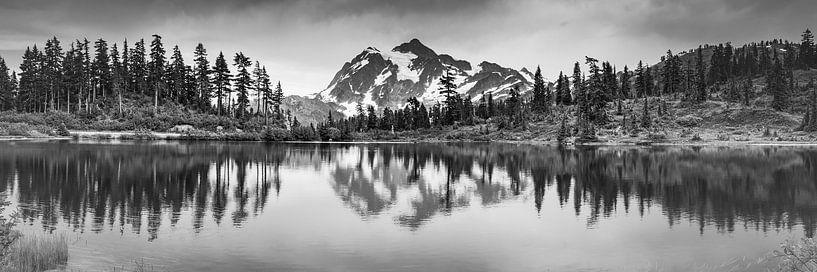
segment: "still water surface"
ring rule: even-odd
[[[0,193],[21,216],[23,230],[28,234],[58,233],[69,237],[69,269],[88,271],[121,267],[140,260],[161,270],[178,271],[658,271],[718,270],[739,263],[745,265],[775,249],[783,240],[813,235],[817,224],[817,149],[787,147],[703,148],[697,147],[649,148],[615,147],[568,149],[506,144],[292,144],[180,142],[51,142],[0,142]]]

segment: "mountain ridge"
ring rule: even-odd
[[[378,108],[403,106],[410,97],[416,97],[425,103],[435,103],[440,100],[437,84],[440,77],[447,69],[454,77],[458,93],[475,101],[480,99],[483,94],[493,94],[497,99],[506,96],[511,88],[518,87],[522,93],[531,90],[533,83],[533,75],[525,68],[520,70],[504,67],[496,63],[484,61],[475,66],[469,61],[459,59],[447,54],[441,54],[428,47],[417,38],[394,47],[391,51],[383,51],[373,47],[368,47],[349,61],[344,63],[325,89],[316,94],[316,98],[326,102],[333,102],[343,107],[346,115],[354,114],[357,104],[371,105]]]

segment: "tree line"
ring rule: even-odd
[[[14,110],[22,112],[38,112],[59,111],[79,114],[96,115],[103,113],[123,114],[123,104],[130,99],[149,102],[155,114],[160,110],[160,106],[169,103],[179,104],[191,110],[242,119],[246,119],[252,116],[262,116],[266,119],[281,120],[284,114],[281,110],[281,104],[284,97],[280,81],[274,87],[266,68],[259,61],[254,62],[242,52],[237,53],[230,59],[220,51],[212,66],[203,43],[198,43],[194,50],[192,64],[187,64],[178,46],[174,46],[168,56],[161,36],[153,35],[149,45],[143,38],[130,45],[126,38],[120,45],[99,39],[92,43],[86,39],[73,41],[65,51],[56,36],[46,41],[45,45],[41,50],[36,44],[25,49],[18,74],[11,71],[0,56],[0,110]],[[229,62],[236,72],[231,72]]]
[[[408,99],[403,107],[395,109],[358,105],[356,115],[339,118],[330,114],[324,122],[306,127],[281,110],[283,92],[279,82],[274,88],[265,67],[240,52],[232,57],[233,73],[224,54],[220,52],[211,67],[205,47],[200,43],[196,46],[192,65],[187,65],[177,45],[167,59],[161,36],[155,35],[149,45],[142,39],[130,46],[123,40],[121,51],[116,43],[110,45],[101,38],[91,45],[86,39],[74,41],[65,52],[56,37],[47,41],[42,51],[35,45],[26,49],[18,74],[10,72],[0,57],[0,110],[15,110],[23,112],[61,111],[80,114],[111,112],[122,115],[123,98],[148,100],[156,113],[162,104],[175,103],[193,110],[242,119],[259,116],[287,125],[292,129],[302,127],[303,138],[328,140],[349,139],[356,133],[373,131],[406,131],[476,124],[484,120],[496,120],[500,128],[526,128],[531,119],[549,115],[551,121],[561,123],[561,136],[574,135],[592,139],[596,127],[605,126],[614,120],[608,114],[608,107],[614,107],[614,114],[622,116],[623,128],[651,128],[653,115],[666,115],[668,100],[680,100],[687,103],[701,103],[716,97],[728,102],[749,105],[756,94],[754,79],[765,78],[764,92],[772,98],[770,106],[779,111],[802,110],[792,106],[792,96],[807,95],[805,116],[801,130],[817,131],[817,95],[812,84],[798,86],[793,71],[817,68],[817,50],[811,30],[802,33],[800,44],[778,39],[750,43],[734,48],[731,43],[706,45],[676,54],[669,50],[656,66],[639,61],[634,70],[626,66],[620,71],[613,64],[590,57],[573,65],[571,75],[561,72],[554,83],[546,84],[539,68],[534,73],[532,91],[522,94],[518,84],[502,94],[482,93],[477,98],[457,93],[453,75],[448,70],[439,78],[437,91],[443,99],[429,106],[414,98]],[[623,100],[639,98],[643,106],[640,114],[625,106]],[[566,125],[569,114],[576,126],[570,128]]]
[[[793,70],[817,68],[817,51],[811,31],[806,29],[799,44],[779,39],[749,43],[737,48],[728,43],[715,45],[704,45],[675,55],[670,49],[657,65],[646,64],[640,60],[633,71],[627,65],[620,71],[609,62],[603,62],[591,57],[585,57],[586,73],[579,62],[574,63],[571,76],[561,72],[553,84],[546,84],[538,67],[535,73],[532,91],[520,95],[519,85],[512,87],[507,96],[497,99],[491,94],[483,94],[477,99],[457,93],[454,78],[449,71],[445,71],[438,83],[441,100],[428,110],[415,98],[408,99],[404,109],[392,110],[386,107],[379,115],[375,108],[358,106],[358,115],[335,121],[330,114],[327,122],[319,124],[319,133],[323,139],[338,139],[355,132],[363,132],[375,129],[399,131],[458,125],[473,125],[477,119],[498,119],[500,128],[526,128],[532,116],[551,115],[562,125],[560,136],[575,135],[588,139],[594,137],[596,127],[605,126],[613,120],[606,109],[612,106],[616,115],[623,115],[622,128],[651,128],[653,116],[667,114],[666,100],[680,100],[687,103],[702,103],[716,96],[727,102],[748,105],[757,94],[753,81],[764,76],[766,84],[763,92],[772,97],[771,107],[779,111],[792,111],[791,98],[812,89],[802,130],[817,131],[817,96],[813,84],[798,86],[794,79]],[[627,99],[641,99],[643,112],[638,113],[624,107],[622,101]],[[566,125],[568,105],[575,109],[571,113],[577,125],[570,130]]]

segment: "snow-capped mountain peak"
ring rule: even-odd
[[[427,103],[432,103],[440,99],[437,82],[447,69],[455,78],[458,92],[476,101],[485,93],[493,93],[497,98],[506,95],[509,89],[515,86],[524,92],[531,88],[533,75],[525,68],[519,71],[484,61],[474,67],[470,62],[458,59],[446,54],[439,54],[415,38],[407,42],[399,45],[387,52],[370,46],[341,67],[325,90],[319,93],[319,97],[328,102],[335,102],[347,108],[346,115],[353,114],[358,103],[383,107],[401,107],[410,97],[417,97]]]

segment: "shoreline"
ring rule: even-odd
[[[568,142],[561,144],[555,141],[529,140],[510,140],[506,139],[490,140],[475,140],[461,139],[457,140],[430,138],[415,138],[388,140],[335,141],[277,141],[192,138],[182,133],[172,132],[150,132],[150,137],[141,137],[144,132],[130,131],[96,131],[79,130],[70,132],[70,136],[45,136],[41,137],[19,136],[0,136],[0,141],[43,141],[80,139],[85,140],[122,140],[145,141],[200,141],[223,142],[260,142],[302,144],[406,144],[429,143],[488,143],[523,144],[543,146],[594,147],[617,146],[669,147],[674,146],[720,146],[725,147],[736,146],[798,146],[802,147],[817,146],[817,141],[786,141],[758,140],[740,141],[730,140],[726,141],[722,140],[680,141],[667,140],[661,141],[648,141],[642,140],[638,141],[627,137],[608,139],[601,141],[577,143],[573,142]]]

